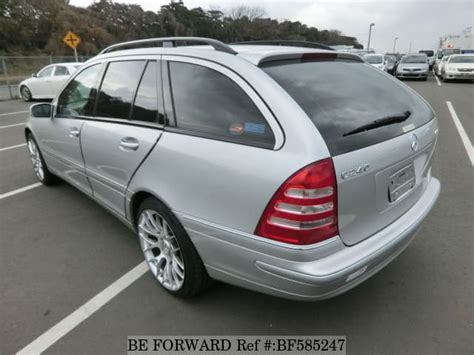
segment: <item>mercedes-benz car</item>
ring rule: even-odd
[[[206,289],[213,279],[265,293],[297,300],[317,300],[335,296],[363,282],[396,258],[411,242],[440,195],[440,183],[432,174],[431,163],[438,135],[437,117],[427,102],[404,84],[366,63],[357,55],[320,49],[259,45],[228,45],[212,39],[183,37],[151,39],[114,45],[84,64],[68,81],[52,102],[33,105],[25,130],[27,148],[37,177],[44,185],[52,185],[59,179],[65,180],[107,209],[135,233],[145,260],[153,276],[164,289],[175,296],[190,297]],[[175,46],[183,42],[203,45]]]

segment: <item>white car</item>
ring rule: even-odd
[[[58,91],[66,81],[82,64],[77,62],[71,62],[67,63],[57,63],[49,65],[41,69],[38,73],[34,74],[29,78],[22,81],[18,86],[19,94],[24,101],[29,101],[33,99],[53,99]]]
[[[470,80],[474,79],[474,54],[459,54],[457,55],[451,55],[447,60],[443,66],[441,70],[441,77],[444,81],[447,80]]]
[[[367,54],[363,56],[364,60],[371,65],[383,71],[387,71],[387,62],[385,56],[382,54]]]

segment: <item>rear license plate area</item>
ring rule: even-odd
[[[416,180],[414,164],[413,163],[399,170],[395,173],[390,176],[388,189],[389,195],[389,201],[393,203],[409,192],[416,184]]]

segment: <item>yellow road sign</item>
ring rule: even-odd
[[[74,33],[70,31],[69,30],[63,39],[63,40],[65,44],[74,49],[78,46],[81,41],[80,37],[79,37]]]

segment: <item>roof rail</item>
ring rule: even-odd
[[[285,46],[302,47],[322,49],[331,50],[335,50],[329,46],[320,43],[301,40],[257,40],[255,41],[248,41],[234,42],[230,44],[238,44],[261,45],[274,45]]]
[[[99,55],[111,52],[117,50],[121,49],[128,46],[145,45],[140,47],[147,47],[146,44],[157,43],[162,43],[162,47],[176,47],[176,42],[191,42],[204,43],[213,47],[217,51],[219,51],[235,55],[238,53],[229,46],[217,40],[208,38],[200,37],[164,37],[162,38],[152,38],[132,41],[124,42],[112,45],[106,48],[99,53]]]

